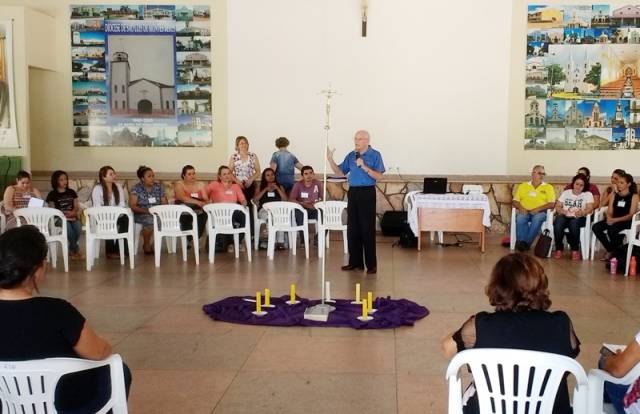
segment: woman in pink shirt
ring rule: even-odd
[[[210,200],[214,203],[236,203],[246,207],[247,202],[240,185],[234,182],[233,176],[229,167],[223,165],[219,167],[217,180],[209,183],[207,190]],[[232,217],[234,228],[244,227],[246,218],[240,211],[235,211]],[[228,246],[232,239],[232,235],[224,235],[218,238],[220,245],[216,244],[216,251],[225,251],[224,246]]]

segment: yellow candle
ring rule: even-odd
[[[295,284],[291,284],[290,287],[290,302],[292,302],[292,303],[296,301],[296,291]]]
[[[360,285],[358,282],[356,285],[356,296],[355,300],[356,302],[360,302]]]
[[[265,288],[265,306],[270,306],[270,290],[267,288]]]
[[[368,301],[364,300],[362,302],[362,318],[365,319],[367,318],[368,314],[367,306],[367,302]]]
[[[368,309],[373,309],[372,294],[372,293],[370,290],[367,294]]]
[[[261,312],[261,306],[262,308],[261,301],[261,293],[259,290],[256,294],[256,312]]]

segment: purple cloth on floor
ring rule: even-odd
[[[321,322],[304,319],[304,311],[310,306],[320,303],[320,300],[310,300],[298,297],[300,303],[296,305],[289,305],[284,303],[291,298],[287,295],[280,297],[271,297],[271,303],[275,308],[261,308],[268,312],[265,316],[259,317],[252,314],[255,309],[255,303],[243,299],[252,299],[256,297],[246,297],[234,296],[203,306],[203,311],[213,319],[227,322],[254,325],[285,326],[310,326],[349,327],[357,329],[370,329],[393,328],[405,325],[411,326],[418,320],[430,314],[427,308],[406,299],[376,298],[374,302],[374,307],[378,311],[371,315],[374,319],[368,322],[361,322],[356,317],[362,315],[362,305],[351,304],[349,300],[338,299],[331,305],[336,307],[335,311],[331,312],[327,322]]]

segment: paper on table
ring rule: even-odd
[[[36,197],[30,197],[28,204],[28,207],[44,207],[44,200],[41,199]]]
[[[603,347],[604,347],[610,350],[614,353],[617,353],[618,349],[621,352],[625,350],[626,349],[626,345],[622,345],[614,344],[603,343]]]

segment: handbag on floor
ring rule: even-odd
[[[539,236],[537,242],[534,249],[534,253],[536,257],[543,258],[547,258],[551,249],[552,239],[550,235],[550,231],[546,228]]]

